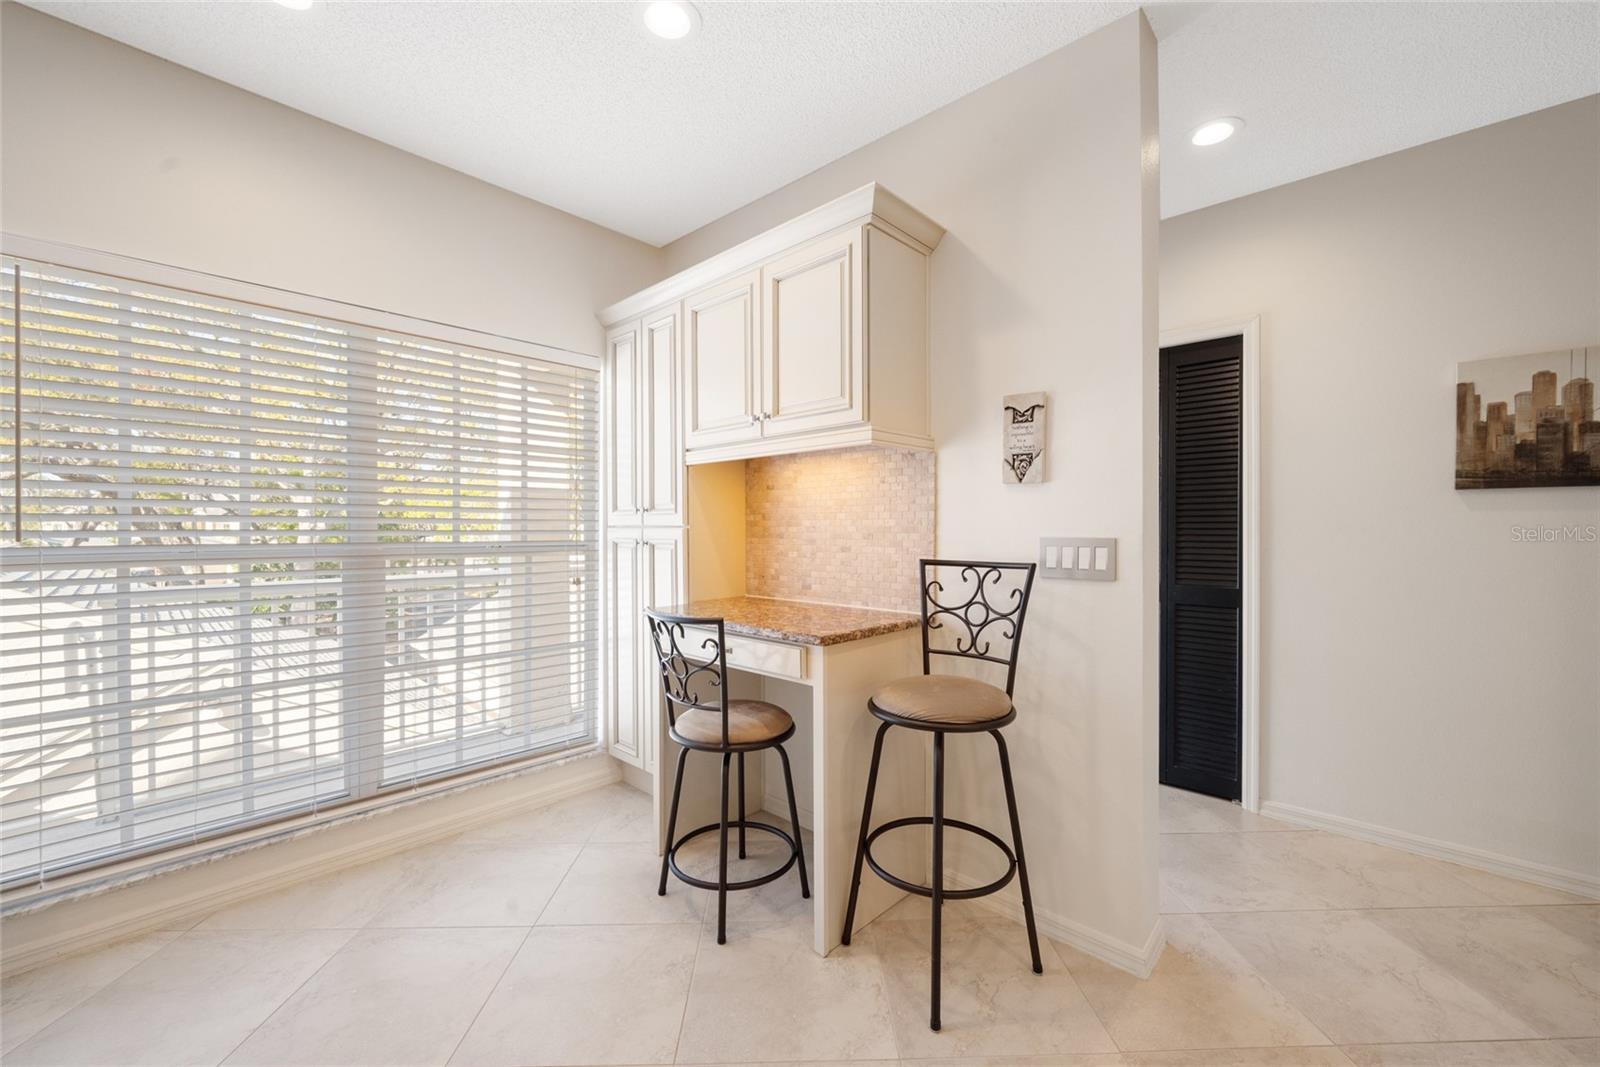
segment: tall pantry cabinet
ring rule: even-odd
[[[660,686],[643,617],[644,608],[676,605],[685,598],[685,473],[682,424],[681,304],[675,301],[608,329],[603,357],[603,496],[608,526],[602,569],[604,591],[603,686],[606,729],[613,756],[645,771],[655,768],[654,731],[647,728],[659,706]]]

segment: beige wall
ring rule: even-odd
[[[1034,560],[1043,534],[1119,537],[1123,568],[1117,584],[1040,581],[1036,587],[1017,684],[1018,722],[1007,730],[1017,771],[1023,825],[1039,908],[1078,931],[1080,943],[1102,938],[1112,953],[1142,948],[1155,926],[1153,572],[1140,563],[1152,554],[1156,235],[1154,40],[1136,14],[987,86],[668,246],[670,266],[679,269],[866,182],[879,181],[948,228],[932,260],[932,405],[938,469],[937,540],[942,555]],[[1050,480],[1040,486],[1003,486],[1000,477],[1001,396],[1036,389],[1051,393]],[[1002,793],[992,745],[978,737],[951,745],[953,804],[984,825],[1005,829]],[[973,861],[970,876],[991,873]]]
[[[1167,329],[1256,314],[1261,315],[1264,799],[1589,875],[1600,876],[1600,542],[1520,543],[1516,528],[1600,525],[1600,488],[1455,491],[1452,484],[1456,361],[1600,343],[1600,97],[1593,97],[1165,221],[1161,229],[1161,323]]]
[[[0,4],[0,129],[0,226],[11,233],[98,249],[598,355],[601,335],[594,311],[660,278],[665,256],[655,248],[12,3]]]

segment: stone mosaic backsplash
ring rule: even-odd
[[[932,452],[876,447],[859,448],[753,459],[746,464],[746,590],[749,595],[807,600],[902,611],[918,611],[916,561],[934,553],[935,457]]]

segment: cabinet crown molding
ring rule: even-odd
[[[751,268],[802,243],[853,223],[875,218],[886,223],[930,254],[937,246],[945,232],[943,227],[875,181],[863,186],[713,256],[600,311],[597,317],[606,328],[673,300],[714,281]]]

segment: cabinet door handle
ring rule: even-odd
[[[749,418],[749,425],[757,425],[761,420],[761,416],[757,414],[751,414]]]

